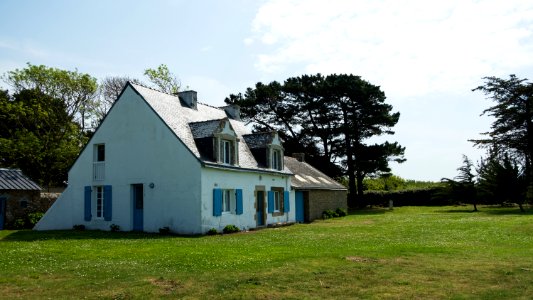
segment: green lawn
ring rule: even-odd
[[[129,233],[60,231],[56,232],[0,231],[0,298],[103,298],[116,299],[139,298],[248,298],[271,299],[333,298],[426,299],[452,298],[501,299],[531,299],[533,295],[533,213],[519,213],[518,208],[496,208],[482,207],[480,212],[472,213],[469,207],[403,207],[392,210],[376,209],[357,212],[347,217],[274,229],[220,236],[182,237]]]

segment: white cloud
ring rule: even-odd
[[[470,89],[477,84],[483,75],[506,75],[518,67],[533,66],[531,51],[533,47],[533,4],[522,1],[354,1],[300,1],[272,0],[263,5],[259,10],[253,22],[254,39],[269,47],[257,56],[256,68],[265,73],[279,73],[298,66],[301,72],[314,73],[353,73],[383,86],[388,93],[397,96],[414,96],[434,92]]]

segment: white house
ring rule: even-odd
[[[143,86],[128,83],[102,123],[81,153],[69,171],[68,187],[33,229],[40,230],[71,229],[75,225],[83,225],[88,229],[109,230],[112,224],[119,225],[121,230],[133,230],[155,232],[164,227],[169,227],[172,232],[186,234],[200,234],[214,228],[220,231],[229,223],[245,229],[295,221],[294,191],[291,191],[291,173],[284,165],[282,145],[276,132],[251,134],[239,117],[239,108],[232,106],[217,108],[197,102],[197,94],[193,91],[182,92],[177,95],[166,94]]]

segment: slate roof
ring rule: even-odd
[[[38,185],[23,174],[21,170],[15,169],[8,169],[0,168],[0,190],[42,190]]]
[[[265,147],[272,142],[272,137],[273,137],[271,132],[264,132],[262,133],[256,133],[243,135],[243,137],[246,142],[251,149],[257,148],[261,148]]]
[[[285,156],[284,159],[285,166],[295,175],[291,180],[292,186],[296,189],[314,189],[337,190],[346,190],[346,187],[332,179],[312,166],[305,162],[301,162],[294,158]]]
[[[174,133],[189,149],[198,159],[202,160],[201,156],[194,139],[205,134],[215,122],[219,122],[222,119],[227,118],[226,112],[222,109],[197,102],[197,109],[192,109],[187,106],[182,105],[178,96],[164,93],[137,84],[129,83],[133,88],[148,104],[153,110]],[[291,174],[287,168],[281,171],[260,167],[255,159],[246,143],[239,142],[239,166],[233,166],[221,165],[203,160],[206,165],[222,168],[239,169],[245,169],[276,173]],[[243,140],[243,135],[252,134],[242,121],[238,121],[233,119],[228,119],[239,139]]]
[[[206,121],[189,123],[189,126],[193,135],[193,138],[197,139],[198,138],[203,138],[212,136],[214,131],[219,127],[222,120],[212,120],[210,121]]]

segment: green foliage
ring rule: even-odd
[[[207,235],[217,235],[218,233],[217,229],[213,228],[212,228],[207,231]]]
[[[86,229],[85,225],[81,224],[77,224],[73,226],[73,230],[80,231],[84,231]]]
[[[364,190],[369,191],[390,191],[411,190],[424,189],[441,187],[443,184],[439,182],[423,181],[410,180],[402,178],[396,175],[388,174],[382,174],[381,176],[369,178],[365,178],[363,182]]]
[[[344,217],[348,215],[348,211],[346,209],[342,208],[337,208],[335,212],[336,212],[336,214],[340,217]]]
[[[392,200],[394,206],[443,206],[457,204],[453,200],[448,197],[441,197],[442,193],[442,187],[433,187],[431,188],[407,190],[385,191],[366,191],[364,195],[365,201],[368,205],[385,207],[389,207],[389,201]]]
[[[240,232],[240,230],[237,226],[230,224],[231,225],[226,225],[223,229],[223,233],[227,234]]]
[[[110,227],[110,231],[112,232],[116,232],[120,231],[120,226],[116,224],[111,224]]]
[[[163,92],[171,94],[175,94],[179,91],[181,84],[180,82],[174,74],[170,72],[168,68],[165,64],[161,64],[155,69],[151,69],[149,68],[145,70],[144,75],[148,77],[149,81],[158,89]]]
[[[335,211],[331,210],[325,210],[324,212],[323,210],[322,217],[323,219],[327,219],[339,217],[339,216]]]
[[[86,139],[82,134],[80,128],[67,113],[64,102],[60,99],[51,97],[38,90],[21,90],[12,97],[5,91],[0,93],[0,166],[20,169],[32,179],[42,185],[49,186],[53,185],[62,186],[67,179],[68,168],[73,163]]]
[[[51,98],[59,99],[63,104],[67,115],[78,123],[82,129],[85,129],[86,123],[94,114],[96,106],[97,79],[91,76],[77,71],[71,71],[48,67],[43,65],[36,66],[28,63],[26,68],[9,71],[1,77],[12,89],[13,93],[20,93],[26,90],[35,90]]]
[[[253,123],[255,131],[277,130],[283,139],[286,154],[302,152],[309,156],[308,161],[313,163],[317,168],[332,177],[337,177],[343,174],[348,174],[348,184],[350,191],[350,204],[354,205],[354,196],[363,192],[363,179],[368,175],[390,172],[389,162],[403,162],[405,148],[396,143],[385,142],[380,144],[369,144],[365,142],[371,137],[394,133],[391,129],[399,121],[399,113],[393,113],[391,105],[385,103],[385,95],[378,86],[373,85],[357,76],[345,74],[335,74],[324,77],[320,74],[289,78],[282,84],[275,81],[268,84],[257,83],[254,88],[248,88],[244,94],[230,95],[225,102],[229,104],[238,104],[241,108],[241,116],[247,123]]]
[[[159,233],[165,235],[170,234],[170,228],[168,226],[164,226],[166,227],[159,228]]]
[[[44,215],[44,213],[42,212],[31,212],[33,213],[29,213],[27,217],[28,217],[28,223],[30,228],[33,228],[39,221]]]

